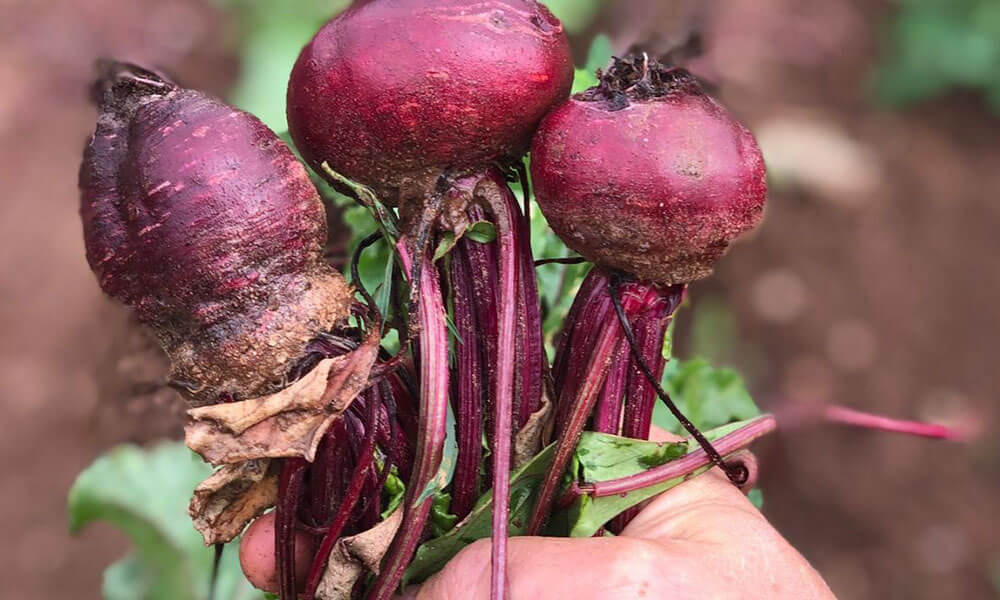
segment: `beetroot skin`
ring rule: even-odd
[[[544,7],[533,0],[376,0],[353,8],[327,23],[303,50],[290,76],[287,109],[291,136],[306,159],[319,172],[324,161],[337,172],[376,189],[389,202],[396,202],[398,187],[426,176],[436,178],[446,167],[460,174],[477,170],[497,159],[522,156],[539,121],[552,106],[568,96],[574,73],[568,43],[561,24]]]
[[[537,200],[551,227],[571,248],[598,265],[618,269],[648,281],[668,285],[688,282],[708,276],[714,264],[735,237],[760,223],[766,195],[765,167],[758,145],[750,132],[702,89],[693,76],[680,69],[666,68],[641,56],[617,61],[598,86],[573,97],[551,112],[541,124],[533,142],[531,168]]]
[[[133,308],[140,320],[152,328],[172,360],[172,377],[194,404],[214,403],[221,395],[245,399],[279,387],[310,339],[346,318],[351,294],[343,278],[321,259],[326,236],[324,208],[305,171],[287,147],[256,118],[201,93],[180,88],[162,77],[137,67],[115,64],[100,83],[99,116],[96,131],[85,151],[80,174],[81,212],[88,260],[105,292]]]

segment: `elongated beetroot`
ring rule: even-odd
[[[307,175],[288,148],[256,118],[199,92],[183,89],[161,76],[137,67],[117,63],[107,65],[107,75],[98,83],[99,116],[96,131],[85,151],[80,175],[81,211],[88,260],[105,292],[133,308],[141,321],[153,329],[172,361],[172,379],[194,404],[212,403],[221,397],[244,398],[265,394],[281,384],[311,338],[346,319],[352,294],[342,277],[322,260],[326,229],[323,206]]]
[[[395,201],[398,187],[433,180],[446,168],[456,173],[475,172],[493,161],[524,154],[537,124],[549,109],[568,95],[573,73],[568,43],[560,23],[535,0],[377,0],[352,8],[324,26],[302,52],[290,76],[287,110],[290,132],[301,153],[318,172],[324,161],[341,174],[376,189],[389,202]]]
[[[551,227],[574,250],[599,265],[624,271],[642,279],[667,285],[686,283],[710,275],[713,265],[735,237],[760,222],[766,195],[765,166],[753,135],[702,89],[690,73],[635,56],[618,62],[603,76],[601,84],[564,102],[544,119],[533,142],[531,168],[538,201]]]

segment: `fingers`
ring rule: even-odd
[[[570,539],[566,538],[518,537],[509,540],[508,571],[510,596],[512,600],[524,599],[539,600],[550,598],[597,599],[619,598],[695,597],[680,592],[696,592],[696,587],[687,588],[693,577],[668,578],[663,576],[670,565],[679,566],[677,560],[688,561],[659,544],[642,540],[608,537]],[[479,541],[464,549],[440,572],[418,589],[408,591],[405,597],[411,600],[473,600],[489,598],[490,570],[490,548],[488,539]],[[696,565],[689,565],[687,569],[697,569]],[[694,571],[687,570],[688,575],[694,575]]]

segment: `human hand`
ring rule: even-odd
[[[834,598],[830,590],[809,563],[783,538],[717,467],[652,499],[617,537],[569,538],[517,537],[508,541],[508,570],[510,599],[546,600],[550,598],[599,599],[665,598],[802,600]],[[420,586],[406,589],[406,600],[447,600],[488,598],[490,582],[490,539],[483,539],[465,548],[440,572]],[[654,432],[654,440],[663,441],[677,439],[662,432]]]

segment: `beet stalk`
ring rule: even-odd
[[[418,306],[420,359],[420,398],[418,442],[412,475],[407,483],[403,522],[386,556],[374,585],[368,596],[374,600],[387,600],[392,597],[406,567],[421,538],[434,497],[424,495],[424,491],[436,475],[440,464],[446,435],[446,423],[448,396],[448,342],[443,301],[437,278],[428,255],[410,258],[405,239],[400,239],[400,254],[408,271],[412,260],[424,260],[424,266],[419,286],[421,300]]]

